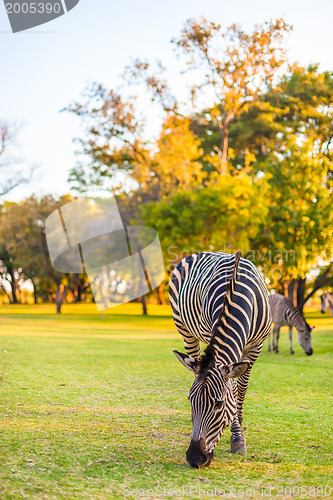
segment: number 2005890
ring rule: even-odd
[[[306,496],[307,498],[316,497],[316,498],[321,497],[331,497],[332,489],[330,486],[322,487],[324,486],[311,486],[309,487],[305,486],[297,487],[299,486],[291,487],[290,486],[284,487],[281,486],[277,487],[276,496],[281,497],[291,496],[295,498],[304,497]]]
[[[49,14],[53,13],[58,14],[62,11],[62,7],[61,3],[49,3],[51,2],[43,3],[39,2],[33,3],[25,3],[27,2],[19,3],[17,2],[13,3],[9,2],[5,4],[7,13],[10,14],[36,14],[34,13],[42,14],[44,13]]]

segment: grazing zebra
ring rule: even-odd
[[[294,326],[298,332],[298,341],[305,351],[307,355],[312,355],[313,351],[311,339],[311,332],[314,327],[310,327],[299,310],[300,309],[295,308],[287,298],[280,294],[275,293],[269,296],[269,301],[272,313],[272,318],[274,325],[272,334],[269,337],[269,343],[268,350],[271,351],[271,336],[273,337],[272,343],[273,345],[273,350],[277,353],[279,352],[278,345],[281,326],[289,326],[289,333],[290,353],[294,354],[292,343],[292,330]]]
[[[231,423],[231,452],[246,452],[246,441],[242,427],[244,398],[246,393],[251,369],[259,355],[264,341],[267,337],[271,327],[271,314],[268,301],[268,293],[260,273],[252,263],[240,257],[239,253],[231,255],[222,253],[205,252],[188,256],[180,262],[174,271],[170,281],[169,292],[175,325],[183,337],[186,354],[173,350],[179,361],[196,376],[189,393],[189,398],[191,405],[193,430],[190,445],[185,456],[190,466],[198,468],[209,465],[213,457],[214,449],[224,431]],[[209,345],[201,358],[200,340]]]
[[[321,312],[324,314],[326,311],[328,307],[333,318],[333,294],[331,293],[323,293],[325,294],[321,295]]]

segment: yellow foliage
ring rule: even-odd
[[[164,122],[161,134],[157,144],[157,152],[153,155],[154,170],[165,190],[169,190],[171,186],[177,186],[181,188],[188,188],[202,182],[206,173],[203,172],[201,163],[198,161],[202,153],[200,146],[202,141],[190,130],[190,119],[169,115]]]

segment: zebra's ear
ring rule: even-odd
[[[196,374],[198,373],[199,369],[199,361],[191,356],[186,354],[181,353],[174,349],[172,349],[172,350],[177,358],[181,363],[184,367]]]
[[[234,363],[227,366],[221,366],[220,370],[223,377],[230,378],[236,378],[240,376],[246,372],[250,365],[250,361],[246,360],[243,361],[238,363]]]

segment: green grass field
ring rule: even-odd
[[[185,456],[191,434],[190,407],[187,398],[192,381],[192,374],[184,369],[171,352],[172,347],[183,350],[181,338],[174,327],[168,307],[150,306],[150,317],[141,317],[139,305],[131,304],[106,313],[103,320],[93,304],[64,306],[62,316],[56,317],[53,306],[0,306],[0,358],[1,411],[0,430],[0,499],[118,499],[148,496],[153,499],[199,497],[199,488],[212,498],[333,498],[332,382],[333,318],[312,310],[305,312],[310,324],[316,326],[313,335],[314,356],[308,358],[295,340],[295,356],[290,356],[288,347],[287,329],[283,329],[279,355],[268,353],[266,344],[252,372],[244,416],[248,449],[247,456],[229,454],[230,429],[225,433],[216,449],[214,461],[208,469],[192,469],[186,465]],[[221,496],[213,495],[214,488],[224,490]]]

